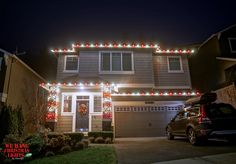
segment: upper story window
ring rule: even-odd
[[[64,71],[66,72],[76,72],[78,71],[79,61],[79,57],[76,55],[68,55],[66,56],[65,57]]]
[[[134,73],[133,62],[133,56],[132,52],[111,52],[103,51],[105,52],[100,52],[100,73],[111,73],[126,74],[130,74]]]
[[[170,73],[174,72],[172,73],[182,73],[183,71],[182,65],[182,61],[180,56],[169,56],[167,57],[168,67],[168,72]]]
[[[229,41],[230,49],[232,53],[236,53],[236,38],[229,38]]]

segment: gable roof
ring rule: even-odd
[[[219,39],[220,38],[222,33],[231,29],[232,28],[236,27],[236,24],[234,24],[232,25],[217,32],[213,34],[202,43],[198,48],[199,49],[200,48],[210,40],[214,37],[217,37]]]
[[[34,74],[43,81],[47,81],[35,71],[29,66],[19,58],[15,55],[8,52],[0,48],[0,52],[4,53],[4,57],[5,55],[8,56],[9,56],[15,59],[20,63],[31,72]]]

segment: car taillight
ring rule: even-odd
[[[206,123],[211,124],[212,123],[210,119],[206,116],[206,114],[205,110],[203,106],[200,107],[200,112],[201,114],[199,118],[198,117],[198,121],[201,125],[201,123]]]

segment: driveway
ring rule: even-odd
[[[163,137],[159,137],[155,138],[116,138],[114,146],[115,147],[118,159],[118,164],[147,164],[157,162],[174,160],[186,158],[200,157],[202,156],[218,154],[236,152],[236,145],[229,144],[228,142],[221,140],[212,140],[204,145],[200,146],[193,146],[188,143],[185,138],[178,138],[174,140],[170,141]]]

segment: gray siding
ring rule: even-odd
[[[169,86],[173,87],[176,86],[179,88],[178,86],[182,86],[191,87],[190,76],[188,62],[187,56],[185,55],[181,56],[182,59],[183,73],[168,73],[168,63],[167,56],[153,56],[154,73],[155,85],[155,86],[160,87]]]
[[[58,58],[57,79],[58,81],[62,80],[71,76],[79,75],[83,80],[87,77],[95,77],[103,79],[104,81],[108,81],[118,83],[138,83],[142,84],[149,83],[147,84],[154,83],[153,77],[152,60],[152,52],[151,50],[133,51],[134,59],[134,74],[99,74],[99,51],[91,51],[87,50],[89,51],[80,51],[79,54],[79,69],[78,73],[67,73],[63,72],[65,56],[61,54]]]
[[[56,77],[57,81],[58,81],[62,80],[71,76],[73,76],[79,73],[67,73],[63,72],[64,70],[65,55],[63,54],[59,54],[61,55],[58,55],[57,71],[57,79]]]
[[[155,84],[156,87],[163,87],[168,86],[175,87],[179,88],[179,86],[187,87],[191,87],[190,76],[187,56],[182,54],[183,73],[168,73],[168,69],[167,56],[152,56],[152,50],[133,50],[134,64],[134,74],[99,74],[99,50],[85,50],[79,52],[79,68],[78,73],[67,73],[63,72],[64,68],[64,64],[65,56],[63,55],[59,55],[58,59],[57,80],[62,82],[64,78],[65,79],[76,76],[79,76],[80,79],[93,78],[99,78],[106,81],[125,84],[129,83],[150,84]]]

